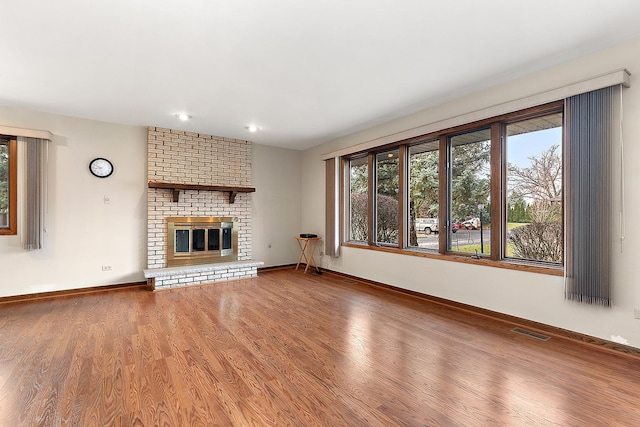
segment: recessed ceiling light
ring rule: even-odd
[[[246,129],[253,133],[254,132],[256,132],[260,130],[260,128],[254,125],[248,125],[250,126],[246,126]]]
[[[183,121],[186,121],[192,118],[193,117],[185,113],[178,113],[174,116]]]

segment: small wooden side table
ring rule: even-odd
[[[302,238],[304,237],[295,237],[300,247],[301,253],[296,266],[296,271],[298,268],[303,259],[304,259],[306,266],[303,273],[307,273],[310,266],[315,267],[317,270],[318,268],[314,258],[315,250],[318,243],[321,239],[320,237]]]

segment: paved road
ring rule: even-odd
[[[455,233],[452,233],[452,246],[455,251],[456,245],[463,246],[477,244],[481,244],[480,230],[459,230]],[[418,245],[423,248],[438,249],[438,234],[433,233],[429,235],[422,233],[418,233]],[[483,232],[483,236],[484,244],[488,244],[490,240],[490,230],[486,229]]]

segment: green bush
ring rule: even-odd
[[[563,261],[563,235],[562,224],[559,222],[551,222],[545,223],[536,222],[518,227],[511,230],[509,238],[509,242],[513,248],[513,256],[518,258],[560,263]]]

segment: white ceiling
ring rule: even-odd
[[[640,0],[540,0],[523,2],[511,0],[181,0],[0,0],[0,105],[10,106],[130,125],[151,125],[243,139],[274,146],[303,149],[413,112],[640,36]],[[187,123],[173,117],[178,112],[186,112],[194,117]],[[255,123],[262,130],[252,135],[244,127]]]

